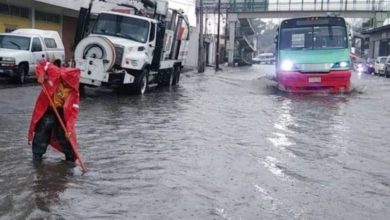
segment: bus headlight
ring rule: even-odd
[[[290,71],[294,70],[294,63],[292,61],[288,60],[284,60],[283,62],[282,60],[281,66],[280,66],[283,71]]]
[[[332,69],[341,69],[345,70],[350,68],[350,62],[348,61],[340,61],[342,62],[337,62],[333,64]]]
[[[350,65],[346,62],[340,62],[340,66],[341,68],[345,68],[346,67]]]

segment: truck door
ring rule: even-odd
[[[39,62],[40,60],[44,59],[48,59],[46,56],[45,52],[43,50],[42,44],[39,38],[38,37],[34,37],[32,41],[32,45],[31,50],[32,53],[30,70],[34,71],[36,66]]]
[[[156,24],[152,22],[151,21],[151,25],[149,37],[149,41],[146,48],[149,58],[148,62],[151,64],[154,56],[156,44]]]
[[[157,26],[156,32],[155,49],[153,58],[152,62],[152,66],[151,66],[153,70],[159,70],[160,62],[162,59],[163,53],[164,43],[164,39],[166,28],[165,24],[163,22],[159,22],[156,26]]]

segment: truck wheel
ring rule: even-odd
[[[174,77],[173,84],[171,85],[175,85],[179,84],[180,79],[181,69],[179,66],[176,66],[174,69]]]
[[[23,63],[19,65],[17,71],[16,75],[14,79],[15,82],[21,84],[23,84],[25,81],[26,76],[27,72],[27,66]]]
[[[174,85],[175,75],[174,69],[172,68],[173,69],[169,69],[167,72],[169,79],[168,77],[169,81],[168,79],[168,85],[169,87]]]
[[[86,93],[85,92],[85,85],[81,83],[79,85],[79,93],[81,97],[84,97]]]
[[[161,73],[161,79],[158,85],[162,87],[165,86],[169,86],[173,85],[175,76],[174,75],[174,71],[172,67],[171,69],[167,69],[161,70],[160,75]]]
[[[138,78],[135,86],[134,89],[135,94],[141,95],[146,93],[148,91],[149,85],[148,79],[149,77],[149,71],[146,69],[144,69]]]

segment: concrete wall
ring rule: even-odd
[[[7,28],[10,29],[27,28],[31,27],[32,24],[30,19],[21,17],[12,16],[4,15],[0,14],[0,32],[5,32]]]
[[[58,32],[61,36],[63,40],[66,51],[66,60],[68,60],[73,56],[73,52],[70,50],[73,45],[73,41],[76,27],[77,23],[77,19],[68,17],[57,13],[52,13],[61,16],[60,22],[54,22],[38,20],[33,20],[33,9],[29,8],[29,18],[18,16],[13,16],[0,13],[0,32],[5,32],[13,29],[26,28],[33,28],[47,30],[53,30]],[[37,13],[39,9],[35,8],[35,13]],[[17,6],[17,7],[26,9],[25,7]],[[63,26],[64,20],[65,17],[65,23]],[[4,4],[4,2],[0,2],[0,3]]]
[[[390,45],[388,45],[390,42],[390,30],[385,30],[387,31],[384,31],[373,33],[369,35],[370,40],[369,45],[369,57],[371,58],[375,58],[378,56],[385,56],[390,55]]]
[[[76,18],[65,16],[63,16],[62,38],[65,47],[66,59],[68,62],[71,58],[72,60],[74,50],[73,45],[74,47],[74,40],[76,32],[77,20]]]
[[[190,36],[189,47],[188,56],[186,61],[184,65],[188,67],[197,67],[198,63],[198,55],[199,37],[199,26],[197,27],[190,27],[191,31],[190,32]]]
[[[62,30],[62,25],[58,23],[49,22],[39,21],[35,21],[35,28],[37,29],[48,30],[52,30],[57,31],[61,36]]]

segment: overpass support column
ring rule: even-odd
[[[229,38],[228,57],[228,65],[230,66],[234,66],[234,57],[235,41],[235,37],[236,23],[238,20],[237,14],[230,14],[228,15],[229,29]]]

